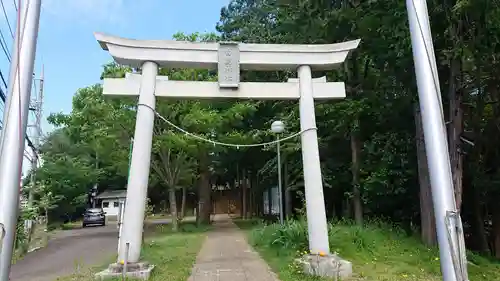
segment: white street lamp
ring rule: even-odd
[[[271,131],[277,135],[277,157],[278,179],[278,183],[279,211],[279,215],[280,223],[283,224],[284,220],[283,212],[282,187],[281,163],[280,146],[280,140],[279,135],[284,132],[285,128],[285,124],[281,121],[277,120],[279,121],[274,121],[271,125]]]
[[[285,129],[285,124],[281,121],[274,121],[271,125],[271,131],[278,134],[283,133]]]

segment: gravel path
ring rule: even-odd
[[[46,247],[34,252],[27,254],[27,256],[12,266],[10,280],[15,281],[54,281],[59,277],[69,275],[75,272],[78,266],[82,269],[102,265],[109,261],[116,254],[117,248],[118,235],[116,225],[108,225],[104,227],[90,227],[82,229],[78,229],[59,232],[51,239]]]

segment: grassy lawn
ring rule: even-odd
[[[388,281],[398,281],[402,280],[419,281],[435,281],[442,280],[440,272],[439,254],[437,249],[424,247],[415,237],[409,237],[396,227],[380,223],[368,224],[363,228],[345,223],[330,224],[330,242],[332,252],[336,252],[343,258],[353,262],[354,276],[349,280]],[[262,256],[279,276],[282,281],[302,281],[323,280],[315,277],[304,276],[294,260],[304,254],[307,247],[307,229],[304,222],[289,222],[286,226],[272,225],[265,226],[254,220],[248,221],[235,221],[239,227],[247,232],[251,244]],[[469,280],[495,281],[500,280],[500,263],[481,256],[469,253],[468,257],[469,265]]]
[[[150,279],[152,281],[186,281],[190,275],[198,253],[205,239],[208,228],[198,228],[194,223],[185,223],[181,225],[181,231],[177,233],[172,233],[169,225],[158,225],[148,234],[142,250],[142,260],[147,261],[156,266]],[[95,273],[105,268],[107,264],[101,267],[92,269],[82,273],[57,279],[59,281],[93,281]]]

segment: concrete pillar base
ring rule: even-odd
[[[334,278],[347,278],[352,276],[352,263],[348,261],[342,259],[336,255],[332,254],[327,256],[313,255],[306,255],[296,261],[301,263],[303,267],[304,273],[311,275],[323,277]]]
[[[141,262],[137,263],[131,263],[127,265],[127,269],[126,276],[132,278],[140,280],[148,280],[155,266],[145,262]],[[108,268],[100,272],[95,275],[96,280],[107,280],[115,278],[120,278],[122,275],[123,265],[118,263],[113,263],[108,266]]]

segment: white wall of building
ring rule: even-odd
[[[118,216],[119,212],[119,208],[120,202],[125,202],[125,198],[105,198],[107,199],[102,199],[101,206],[104,211],[105,213],[106,211],[106,216]]]

